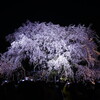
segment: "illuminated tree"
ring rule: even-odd
[[[51,23],[44,23],[46,22],[40,23],[32,23],[28,21],[28,22],[21,27],[14,33],[7,36],[6,38],[11,44],[11,45],[8,49],[8,51],[1,55],[0,68],[0,69],[3,75],[4,74],[9,77],[9,74],[16,72],[16,70],[21,69],[24,71],[24,75],[27,76],[31,76],[35,79],[45,80],[52,81],[62,80],[67,81],[65,80],[74,81],[95,81],[100,75],[96,75],[97,70],[100,69],[99,66],[100,63],[97,58],[100,54],[97,50],[98,46],[97,46],[96,42],[100,42],[99,41],[94,31],[91,30],[90,27],[87,28],[83,25],[74,26],[76,25],[71,25],[67,27],[62,27],[58,25],[55,25]],[[23,74],[21,73],[20,73],[18,74]]]

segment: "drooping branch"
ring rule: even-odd
[[[51,23],[44,23],[46,22],[40,23],[32,23],[28,21],[28,22],[21,27],[15,32],[11,34],[6,37],[7,39],[11,44],[11,45],[8,49],[8,51],[1,55],[0,60],[0,72],[1,74],[6,76],[7,77],[11,77],[13,72],[13,76],[18,70],[18,78],[21,74],[25,74],[21,76],[30,76],[36,79],[45,80],[65,80],[63,81],[70,80],[75,80],[80,81],[78,80],[85,81],[92,81],[92,82],[96,80],[96,78],[100,76],[95,74],[97,70],[99,75],[99,71],[98,69],[100,69],[99,63],[100,63],[98,59],[97,59],[100,54],[99,50],[98,52],[97,50],[97,46],[98,47],[93,38],[97,38],[95,32],[90,29],[89,27],[86,27],[83,25],[74,26],[76,25],[70,25],[67,27],[62,27],[59,25],[55,25]],[[23,70],[24,71],[19,71],[19,69]]]

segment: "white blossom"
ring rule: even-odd
[[[7,39],[11,44],[11,45],[8,49],[8,51],[3,54],[2,55],[0,59],[5,59],[7,60],[3,60],[4,62],[1,61],[1,63],[6,63],[5,61],[11,63],[13,71],[14,70],[15,70],[21,67],[21,68],[25,68],[26,72],[27,72],[27,68],[24,67],[23,63],[21,63],[27,59],[28,59],[28,64],[30,65],[26,67],[32,66],[31,71],[33,71],[37,69],[37,74],[40,70],[42,73],[42,74],[38,74],[40,78],[43,73],[44,69],[46,73],[45,76],[47,75],[49,78],[49,76],[53,70],[56,70],[60,77],[63,76],[64,76],[67,78],[75,79],[75,73],[77,76],[81,74],[77,74],[74,70],[74,68],[78,69],[78,73],[83,70],[82,69],[84,67],[89,68],[90,68],[89,71],[93,68],[95,68],[95,64],[99,63],[97,59],[98,55],[93,50],[97,51],[97,46],[93,39],[94,37],[96,40],[95,32],[88,28],[90,27],[87,28],[83,25],[74,26],[76,25],[70,25],[67,27],[62,27],[59,25],[55,25],[51,23],[44,23],[46,22],[40,23],[34,23],[28,22],[25,24],[12,34],[11,34],[6,37]],[[0,65],[0,70],[1,68],[3,72],[3,66],[5,65]],[[83,61],[85,61],[85,64],[79,63]],[[84,73],[84,77],[87,77],[85,76],[86,74],[84,70]],[[84,78],[84,80],[88,79],[90,78]],[[77,67],[81,65],[82,67]],[[64,70],[62,73],[62,69]],[[33,76],[35,75],[33,72]],[[8,66],[5,67],[9,67],[9,64]],[[8,72],[8,70],[5,71]],[[91,76],[92,78],[92,73]]]

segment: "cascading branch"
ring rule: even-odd
[[[46,22],[38,23],[39,22],[32,23],[28,21],[23,26],[19,27],[17,31],[12,34],[8,35],[6,38],[11,44],[11,45],[8,49],[8,51],[2,54],[1,53],[0,62],[0,75],[6,79],[15,79],[19,80],[24,77],[27,76],[32,78],[36,80],[39,79],[39,80],[52,81],[62,80],[65,81],[75,81],[80,82],[80,81],[84,82],[86,81],[95,82],[95,81],[100,79],[100,61],[98,60],[98,56],[100,56],[100,52],[97,50],[100,46],[100,45],[98,45],[100,41],[95,32],[88,27],[86,27],[83,25],[74,26],[76,25],[71,25],[64,27],[59,26],[61,25],[55,25],[52,23],[44,23]]]

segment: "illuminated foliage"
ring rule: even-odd
[[[25,71],[25,76],[32,76],[37,79],[49,81],[55,80],[56,81],[60,79],[66,81],[66,80],[75,81],[73,80],[82,81],[95,81],[97,77],[100,78],[99,75],[100,77],[99,73],[98,75],[95,74],[96,70],[100,69],[99,66],[100,63],[97,58],[100,54],[97,50],[98,46],[95,42],[99,42],[99,41],[94,31],[91,30],[90,27],[85,28],[87,27],[81,25],[75,26],[76,25],[71,25],[67,27],[62,27],[58,25],[55,25],[51,23],[44,23],[46,22],[40,23],[32,23],[28,21],[28,22],[18,29],[15,33],[11,34],[6,37],[7,39],[11,44],[11,45],[8,49],[8,51],[1,55],[0,67],[0,71],[4,74],[6,73],[6,76],[9,76],[8,73],[11,73],[10,70],[13,72],[18,69],[21,68]],[[5,59],[2,61],[3,57]],[[11,64],[9,66],[8,62],[9,63]]]

